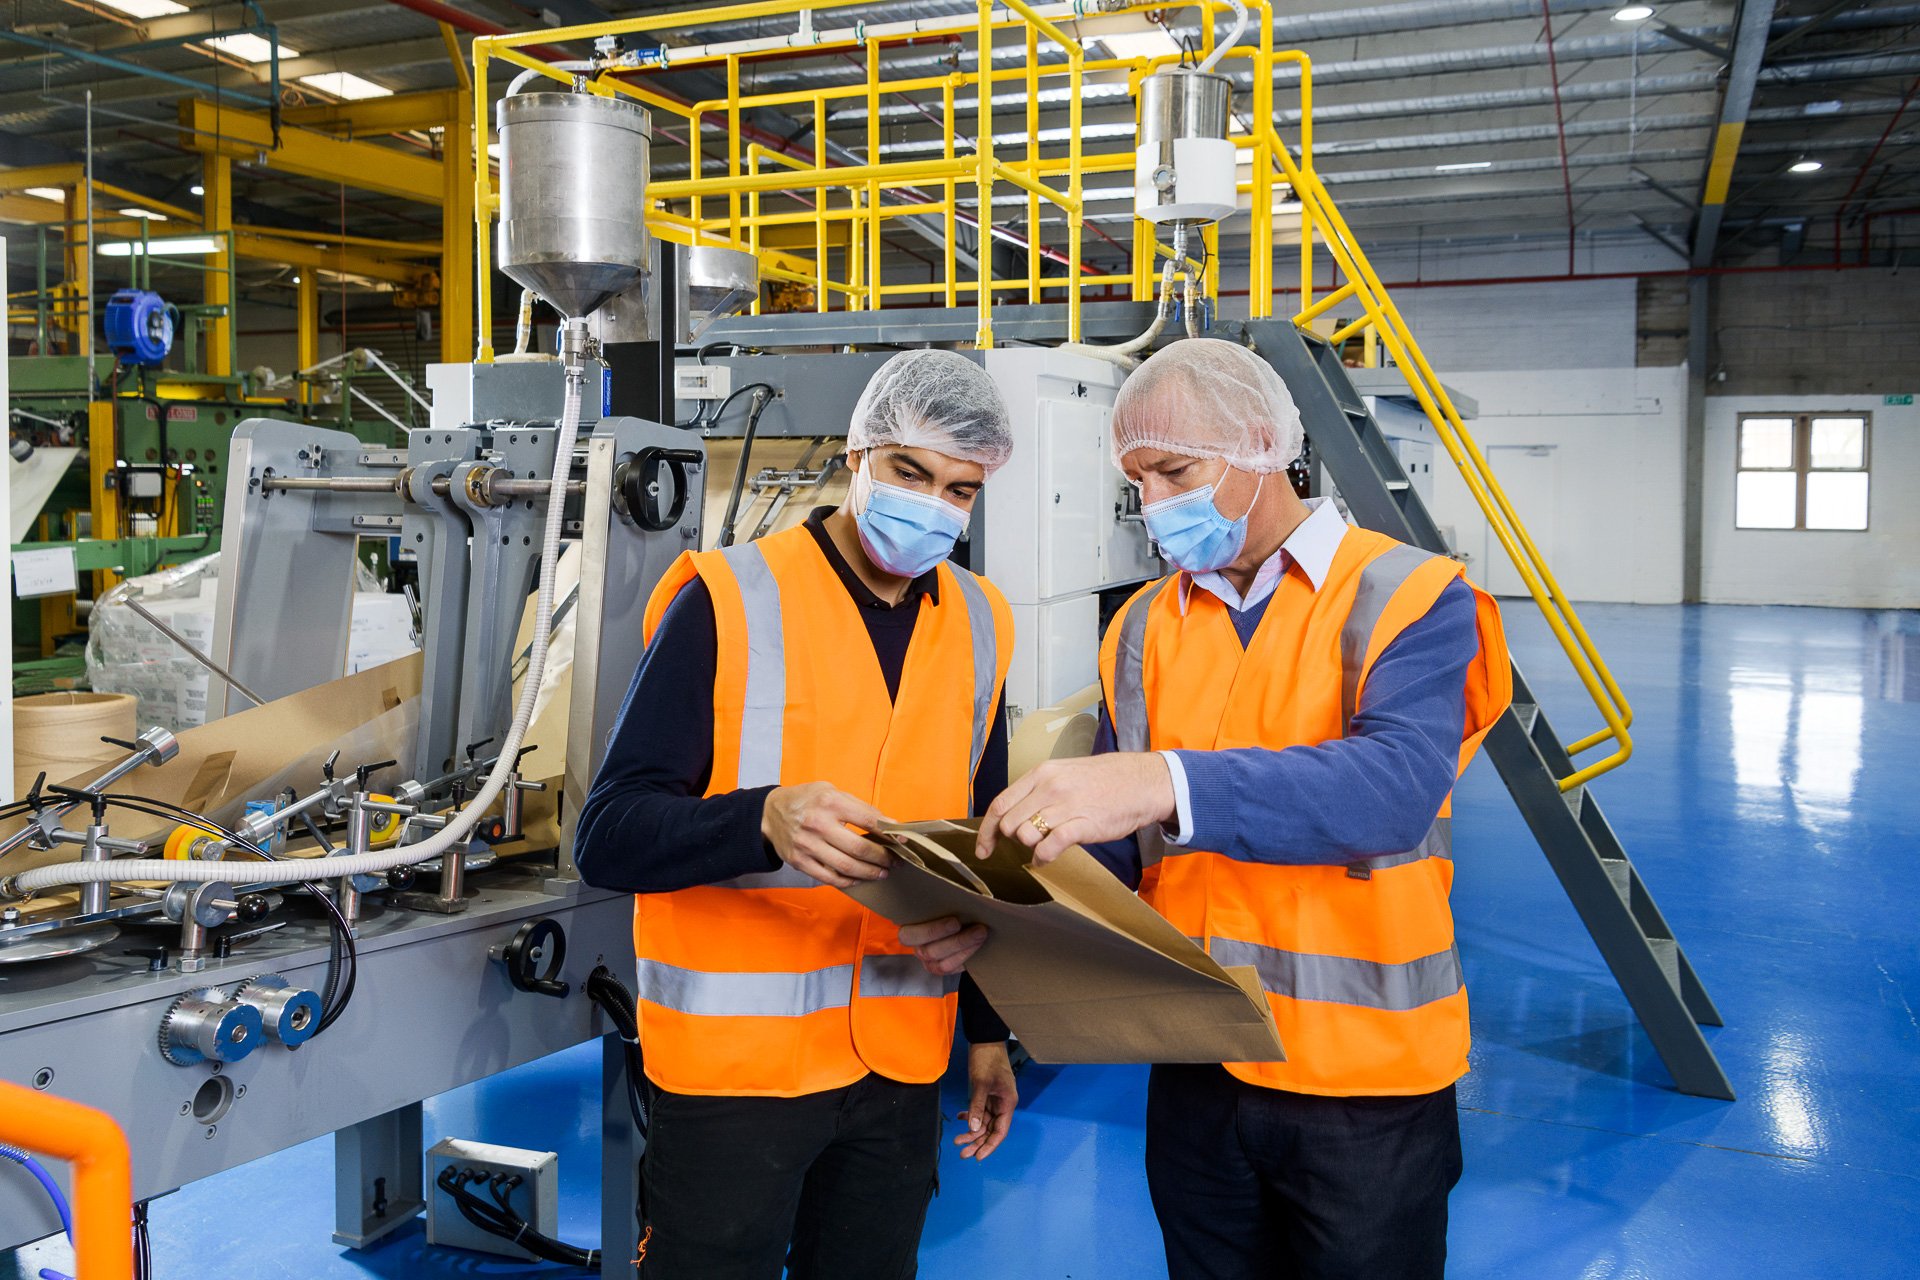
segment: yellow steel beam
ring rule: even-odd
[[[474,185],[475,151],[471,89],[452,94],[454,109],[448,116],[443,135],[443,209],[441,250],[440,357],[443,362],[454,363],[467,361],[472,355],[476,317],[473,292],[474,268]]]
[[[213,233],[232,231],[232,160],[224,154],[202,154],[203,215],[204,229]],[[206,372],[218,376],[233,375],[231,334],[235,316],[226,316],[214,320],[206,329]],[[224,271],[208,271],[202,275],[203,303],[225,306],[228,302],[232,284]]]
[[[336,138],[325,134],[297,128],[283,128],[280,147],[273,148],[271,124],[265,114],[238,110],[198,98],[180,102],[180,120],[184,128],[183,143],[196,149],[259,162],[264,155],[267,167],[344,184],[358,189],[439,205],[444,198],[441,162],[389,146]]]
[[[283,108],[282,116],[285,123],[329,132],[362,135],[386,134],[443,127],[453,113],[460,110],[460,91],[451,89],[413,92],[362,100]]]
[[[472,87],[472,76],[459,44],[458,35],[450,23],[442,21],[438,25],[459,85],[460,90],[470,91]]]
[[[300,276],[296,291],[296,370],[306,370],[319,362],[319,284],[317,272],[309,269]],[[303,400],[310,392],[303,382],[300,392]]]
[[[339,246],[326,246],[282,239],[260,234],[247,227],[234,228],[235,252],[243,258],[287,264],[403,285],[413,283],[424,269],[421,264],[389,259]]]
[[[33,187],[49,187],[77,185],[85,180],[84,165],[76,162],[12,168],[0,171],[0,191],[18,191]]]

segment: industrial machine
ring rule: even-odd
[[[512,185],[502,204],[502,266],[567,315],[562,359],[436,368],[436,415],[395,449],[317,424],[249,418],[231,432],[215,637],[201,659],[218,677],[214,724],[179,737],[151,728],[100,776],[39,788],[0,814],[0,1076],[99,1107],[128,1132],[139,1199],[315,1136],[336,1133],[338,1242],[367,1245],[415,1218],[434,1191],[422,1185],[421,1099],[595,1036],[607,1035],[607,1253],[624,1272],[633,1230],[634,1123],[627,1108],[631,1009],[605,997],[630,950],[628,899],[582,886],[571,858],[570,826],[639,656],[641,608],[671,559],[697,542],[705,457],[697,439],[656,422],[601,414],[603,374],[585,316],[648,271],[644,230],[573,197],[587,159],[636,140],[644,176],[645,112],[556,94],[523,94],[502,103],[501,134]],[[422,655],[330,685],[348,644],[355,550],[362,539],[399,539],[419,565]],[[567,699],[559,846],[527,849],[525,737],[541,695]],[[58,1228],[32,1186],[0,1182],[0,1249]],[[287,754],[269,783],[232,788],[233,753],[203,746],[211,732]],[[317,726],[377,684],[372,714],[340,736],[287,749],[276,740]],[[554,614],[572,630],[570,681],[544,686]],[[555,609],[562,545],[578,547],[579,587]],[[529,595],[535,603],[530,643],[515,643]],[[560,154],[571,164],[523,163]]]

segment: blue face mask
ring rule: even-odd
[[[854,517],[862,544],[874,564],[889,574],[906,578],[917,578],[948,557],[961,534],[967,529],[970,516],[941,499],[872,480],[865,466],[854,477],[854,487],[864,491],[864,499]]]
[[[1219,570],[1233,563],[1244,550],[1248,531],[1248,519],[1253,503],[1249,503],[1248,513],[1235,521],[1224,516],[1214,503],[1216,486],[1212,483],[1144,506],[1142,512],[1149,534],[1166,558],[1186,572],[1198,574]],[[1253,498],[1257,501],[1259,486]]]

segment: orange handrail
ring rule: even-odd
[[[77,1280],[132,1280],[133,1256],[131,1224],[132,1190],[129,1148],[122,1130],[106,1113],[51,1095],[0,1081],[0,1141],[68,1161],[72,1169],[72,1203]]]

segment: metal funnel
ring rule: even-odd
[[[582,93],[535,93],[514,94],[499,102],[497,118],[501,143],[501,176],[498,262],[509,277],[538,295],[567,317],[584,317],[648,273],[650,238],[645,226],[647,176],[649,172],[650,120],[647,111],[627,100]]]

